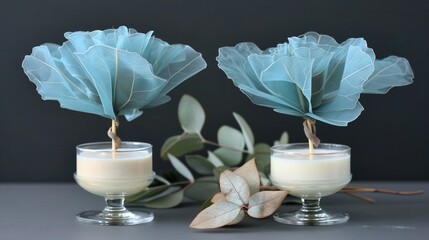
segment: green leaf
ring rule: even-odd
[[[218,179],[219,181],[221,173],[224,172],[224,171],[229,169],[229,168],[225,166],[220,166],[222,167],[217,167],[213,169],[213,173],[217,180]]]
[[[287,191],[262,191],[264,192],[259,192],[251,196],[249,202],[249,207],[247,212],[251,217],[258,218],[264,218],[274,213],[280,206],[287,194]]]
[[[269,163],[268,165],[265,166],[263,170],[263,171],[265,175],[266,176],[270,176],[270,172],[271,168]]]
[[[208,160],[216,167],[220,167],[225,165],[223,163],[213,152],[209,151],[208,151]]]
[[[185,196],[194,200],[199,201],[203,201],[212,196],[216,193],[219,192],[219,185],[215,182],[200,182],[197,180],[189,186],[185,191]]]
[[[247,162],[242,166],[234,171],[234,173],[245,179],[249,187],[250,193],[250,195],[252,195],[259,191],[260,185],[260,179],[258,171],[254,160],[251,160]]]
[[[232,150],[223,148],[217,148],[213,153],[227,166],[231,167],[239,165],[242,160],[242,153],[237,151]]]
[[[225,146],[236,149],[240,151],[242,151],[244,148],[245,143],[244,140],[242,133],[236,129],[229,126],[223,125],[218,131],[217,136],[219,144]]]
[[[280,140],[274,142],[274,146],[275,145],[287,144],[289,141],[289,137],[288,132],[284,131],[286,132],[283,132],[280,138]]]
[[[145,207],[152,208],[162,208],[160,209],[170,208],[174,207],[180,204],[182,200],[184,195],[184,191],[183,190],[179,190],[179,191],[173,193],[159,198],[157,198],[149,202],[145,203],[144,204]]]
[[[227,200],[240,206],[248,204],[249,200],[250,194],[249,186],[245,179],[234,173],[228,170],[226,170],[221,174],[219,182],[220,182],[220,188],[222,193],[224,193]]]
[[[222,126],[218,131],[217,138],[218,136],[218,143],[223,146],[226,146],[216,149],[214,152],[218,158],[220,158],[225,165],[230,166],[235,166],[239,164],[242,160],[242,152],[244,148],[245,144],[243,136],[240,131],[228,126]]]
[[[170,185],[171,184],[170,181],[169,181],[165,178],[159,175],[155,175],[155,180],[156,180],[166,185]]]
[[[190,167],[198,173],[200,174],[207,175],[212,174],[215,167],[213,164],[204,157],[200,155],[187,155],[186,158],[186,162],[189,166]]]
[[[259,143],[255,145],[256,159],[256,165],[258,169],[258,170],[263,171],[264,167],[270,163],[270,154],[271,148],[268,144],[264,143]]]
[[[188,168],[179,160],[177,158],[170,154],[168,154],[168,158],[169,158],[171,163],[176,170],[178,172],[184,177],[191,181],[192,183],[194,180],[194,178],[192,174]]]
[[[164,192],[171,186],[168,185],[160,185],[162,186],[158,186],[151,188],[146,189],[136,194],[129,196],[126,197],[126,203],[131,203],[146,199],[152,197],[156,196],[163,193]]]
[[[218,202],[205,209],[199,213],[190,225],[191,228],[202,229],[208,229],[221,227],[227,225],[235,220],[240,214],[241,210],[241,206],[235,204],[230,202]]]
[[[211,197],[207,198],[202,204],[201,207],[201,211],[209,207],[213,204],[211,200],[213,198]]]
[[[184,95],[181,99],[179,103],[178,110],[178,116],[181,126],[185,132],[190,133],[195,133],[199,134],[200,133],[205,121],[205,113],[203,108],[199,102],[196,99],[189,95]]]
[[[205,147],[199,135],[195,134],[181,134],[183,135],[179,135],[168,138],[164,143],[161,149],[161,155],[162,159],[166,160],[168,159],[167,154],[169,153],[177,157],[180,157],[189,153],[201,150]]]
[[[266,176],[261,176],[261,185],[264,186],[270,186],[271,184],[270,178],[269,180]]]
[[[237,113],[234,112],[233,115],[234,117],[238,123],[241,129],[243,137],[244,137],[245,143],[248,151],[252,154],[254,153],[254,136],[252,131],[250,127],[243,117]]]

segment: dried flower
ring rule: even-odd
[[[67,32],[64,37],[69,39],[60,46],[55,44],[45,44],[35,47],[30,55],[25,56],[22,66],[29,79],[36,84],[37,90],[44,100],[56,100],[60,102],[61,107],[77,111],[95,114],[112,119],[122,114],[130,121],[136,118],[142,114],[141,108],[155,107],[171,100],[166,94],[179,84],[200,71],[206,67],[206,63],[198,52],[194,51],[190,46],[178,44],[171,45],[159,39],[152,36],[152,32],[145,33],[139,33],[135,30],[122,26],[117,29],[99,30],[88,32]]]
[[[363,109],[362,105],[358,102],[361,93],[385,94],[392,87],[410,84],[414,76],[407,59],[392,56],[376,61],[373,50],[367,47],[366,41],[361,38],[351,38],[339,45],[332,37],[313,32],[309,32],[301,36],[289,38],[289,43],[280,44],[276,47],[262,51],[253,43],[241,43],[233,47],[223,47],[219,49],[218,65],[242,92],[248,96],[255,104],[272,108],[277,112],[285,114],[318,120],[332,125],[345,126],[359,116]]]

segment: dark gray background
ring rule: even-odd
[[[148,141],[154,145],[155,157],[154,162],[156,172],[169,166],[158,157],[161,145],[166,138],[181,132],[177,119],[177,104],[183,94],[188,93],[197,98],[206,109],[207,121],[202,134],[215,141],[217,128],[224,124],[238,127],[231,116],[233,111],[240,113],[252,126],[257,140],[271,143],[286,129],[289,133],[293,142],[305,141],[300,119],[275,113],[270,109],[254,105],[240,92],[217,66],[215,59],[219,47],[232,45],[244,41],[253,41],[263,49],[285,41],[290,36],[296,36],[311,30],[331,35],[341,42],[350,37],[364,37],[375,51],[378,58],[394,55],[408,58],[415,73],[415,83],[406,87],[393,89],[386,95],[362,95],[361,100],[365,110],[360,117],[346,128],[330,126],[322,123],[318,124],[318,134],[324,142],[334,142],[350,145],[352,149],[352,171],[355,179],[429,180],[429,155],[427,117],[423,117],[429,106],[427,93],[429,84],[428,49],[429,30],[428,25],[429,5],[427,1],[322,1],[267,1],[246,0],[234,1],[168,0],[137,1],[89,0],[60,1],[56,0],[36,1],[13,0],[1,2],[0,11],[1,50],[0,111],[0,181],[70,181],[75,170],[74,147],[79,143],[108,140],[106,133],[111,121],[100,117],[61,109],[57,102],[42,100],[21,69],[21,63],[25,55],[31,53],[31,48],[46,42],[61,44],[65,40],[62,33],[69,31],[103,29],[125,25],[143,32],[154,30],[156,36],[171,43],[182,43],[190,45],[202,54],[208,64],[208,68],[178,87],[170,95],[173,101],[154,109],[146,110],[143,116],[132,122],[123,120],[118,132],[124,140]]]

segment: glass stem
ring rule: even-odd
[[[301,199],[302,203],[301,211],[305,213],[318,213],[322,212],[322,208],[320,206],[320,198],[318,199]]]
[[[109,198],[105,198],[106,207],[104,208],[103,213],[110,214],[118,213],[127,211],[124,205],[125,198],[123,197],[118,197],[120,198],[115,198],[113,199]]]

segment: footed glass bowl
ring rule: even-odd
[[[288,191],[288,194],[300,198],[302,202],[302,206],[300,210],[296,212],[286,213],[277,213],[273,216],[275,221],[286,224],[297,225],[326,225],[337,224],[347,222],[349,218],[348,214],[340,213],[327,212],[323,210],[320,205],[320,198],[336,193],[349,183],[352,177],[350,170],[350,147],[338,144],[321,144],[310,154],[307,143],[297,143],[274,146],[271,150],[271,173],[270,178],[274,186],[279,189]]]
[[[150,222],[154,219],[154,215],[152,213],[144,211],[130,211],[126,209],[124,205],[125,197],[131,195],[135,194],[143,190],[150,185],[154,178],[155,173],[147,177],[127,178],[96,178],[84,177],[73,174],[76,181],[82,188],[91,193],[105,198],[106,207],[100,211],[85,211],[76,215],[78,221],[85,223],[101,225],[133,225]]]

